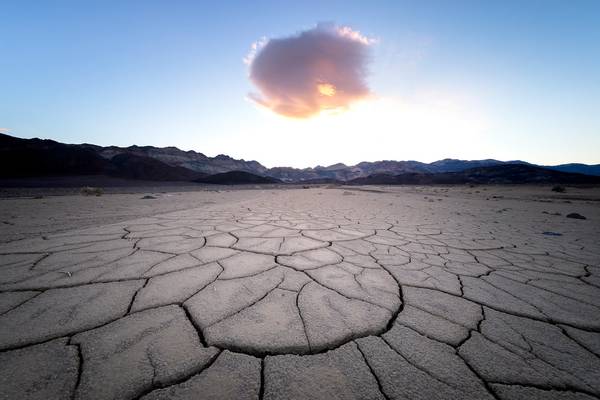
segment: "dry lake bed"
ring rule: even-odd
[[[225,190],[113,193],[94,198],[75,195],[0,198],[0,399],[547,399],[600,399],[600,189],[568,188],[565,194],[552,192],[549,187],[337,187]],[[575,212],[586,219],[566,217]]]

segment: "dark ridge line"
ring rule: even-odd
[[[514,247],[510,248],[506,248],[505,251],[512,254],[522,256],[532,256],[530,257],[539,256],[548,256],[548,257],[563,261],[571,262],[579,264],[586,264],[579,261],[572,258],[565,258],[559,257],[546,251],[539,253],[532,253],[520,252],[513,249],[519,249],[521,248],[515,245]],[[558,252],[565,254],[562,250]]]
[[[356,332],[353,331],[352,327],[347,324],[346,319],[346,315],[341,311],[333,305],[330,298],[326,298],[328,307],[336,312],[341,318],[340,319],[343,324],[348,330],[350,332],[349,339],[344,338],[344,339],[340,340],[340,344],[343,340],[349,341],[354,339],[351,338],[357,337]]]
[[[186,316],[192,326],[196,331],[200,342],[202,346],[206,348],[210,347],[207,343],[202,330],[196,323],[184,302],[183,304],[179,305],[179,306],[184,312]]]
[[[149,279],[147,278],[142,286],[135,291],[134,295],[133,295],[127,310],[126,315],[130,314],[131,312],[132,307],[139,292],[144,289],[147,285],[149,281]]]
[[[229,281],[242,279],[247,278],[255,277],[262,274],[282,267],[282,266],[277,264],[273,266],[272,266],[265,270],[263,270],[253,273],[249,275],[240,276],[236,276],[228,278],[219,278],[220,281]]]
[[[90,267],[79,270],[75,272],[77,272],[95,269],[96,268],[106,267],[113,263],[116,264],[129,257],[133,256],[139,252],[145,251],[148,252],[148,250],[145,250],[135,247],[131,253],[117,260],[106,263],[99,266]],[[117,272],[120,272],[116,269],[116,265],[109,271],[103,272],[93,278],[95,280],[92,282],[111,282],[115,280],[104,280],[101,278],[105,275]],[[150,267],[150,269],[159,264],[167,261],[175,257],[175,254],[165,259],[156,263]],[[145,279],[145,272],[140,274],[138,279]],[[135,280],[135,278],[121,278],[124,280]],[[125,266],[121,268],[126,268]]]
[[[124,226],[123,228],[122,226],[122,230],[126,231],[125,232],[120,238],[124,240],[129,238],[126,237],[132,233],[131,231],[130,231],[128,226]]]
[[[456,347],[456,345],[450,342],[447,342],[441,339],[437,338],[434,337],[427,333],[422,331],[415,327],[402,322],[398,322],[398,325],[412,330],[414,331],[420,335],[426,337],[426,338],[452,347]],[[461,339],[462,342],[465,339]]]
[[[174,304],[164,305],[154,307],[150,307],[146,309],[138,311],[134,311],[128,314],[124,314],[108,321],[95,326],[89,328],[76,330],[57,336],[48,339],[44,339],[37,341],[30,342],[25,344],[21,344],[0,349],[0,353],[16,350],[22,349],[28,347],[42,344],[64,337],[72,337],[76,335],[97,329],[99,329],[122,319],[148,310],[152,310],[173,305],[177,305],[175,303]]]
[[[41,340],[37,342],[30,343],[13,346],[1,349],[0,350],[0,354],[7,352],[24,349],[28,347],[40,345],[49,343],[49,342],[57,340],[61,338],[67,338],[70,336],[66,335],[61,335],[63,336],[59,336]]]
[[[321,354],[336,350],[351,341],[369,336],[379,336],[388,331],[383,330],[378,332],[379,331],[368,332],[363,335],[356,335],[354,334],[347,337],[342,341],[335,343],[328,347],[325,347],[317,351],[312,351],[309,353],[303,351],[287,350],[283,352],[275,351],[255,351],[251,349],[246,349],[241,347],[233,346],[224,347],[214,344],[209,345],[203,343],[204,347],[214,347],[220,350],[226,350],[237,353],[249,355],[258,358],[263,358],[267,356],[275,356],[294,355],[303,356]],[[178,303],[173,303],[169,304],[151,307],[141,310],[135,311],[125,317],[134,314],[146,311],[174,305],[184,308],[186,315],[198,332],[202,342],[203,340],[202,329],[196,326],[193,319],[184,304]],[[271,292],[277,288],[276,286]]]
[[[183,308],[186,314],[189,317],[187,308],[184,307],[185,303],[193,297],[199,293],[219,279],[219,277],[223,272],[223,268],[219,263],[214,263],[221,267],[221,271],[217,274],[215,278],[201,287],[201,288],[197,290],[191,295],[181,301],[176,301],[166,304],[153,306],[137,310],[141,312],[146,310],[163,307],[171,305],[177,305],[182,308]],[[193,325],[194,324],[193,319],[189,318]],[[179,272],[178,270],[173,272]],[[153,278],[147,278],[150,280]],[[186,269],[191,269],[190,267]],[[194,268],[196,267],[191,267]]]
[[[73,336],[70,336],[68,340],[67,345],[76,347],[78,359],[77,370],[77,375],[75,384],[72,392],[71,399],[74,400],[76,399],[77,392],[80,385],[83,372],[83,364],[84,360],[82,351],[80,343],[72,343],[71,340]]]
[[[39,291],[38,293],[14,306],[7,310],[1,313],[0,312],[0,316],[2,316],[17,308],[21,306],[38,296],[43,293],[43,291]],[[9,292],[0,292],[1,293],[11,293]],[[22,291],[25,292],[31,292],[28,290],[26,291]]]
[[[461,250],[466,252],[471,251],[485,251],[506,250],[506,246],[495,247],[485,248],[475,248],[459,247],[448,245],[442,242],[442,244],[438,245],[430,245],[433,246],[438,246],[452,249],[457,250]],[[407,244],[416,244],[422,246],[425,244],[411,240],[406,239],[409,243]],[[399,245],[393,245],[394,247]],[[444,254],[448,254],[450,253],[446,253]],[[426,244],[429,245],[431,244]],[[403,246],[405,245],[400,245]],[[426,254],[428,253],[423,253]]]
[[[431,311],[417,305],[410,303],[407,302],[407,306],[416,309],[433,316],[444,320],[452,324],[467,329],[465,330],[469,330],[473,328],[471,328],[460,323],[452,320],[443,315],[437,314]],[[481,308],[483,307],[482,306],[478,304],[477,305]]]
[[[53,254],[52,252],[46,252],[41,254],[44,254],[39,258],[30,266],[29,271],[33,271],[38,264]]]
[[[508,327],[513,332],[518,336],[527,344],[528,348],[526,352],[532,355],[537,360],[552,369],[559,370],[577,381],[579,381],[584,385],[590,387],[588,383],[582,380],[571,371],[560,367],[541,357],[534,352],[534,348],[530,342],[531,339],[526,338],[523,334],[508,323],[503,321],[504,325]],[[530,365],[528,361],[523,357],[512,349],[502,343],[496,341],[481,332],[479,323],[477,332],[488,341],[498,346],[522,360],[524,360],[527,365]],[[545,346],[542,344],[534,341],[535,344]],[[566,383],[564,383],[565,387],[571,387]],[[471,330],[469,333],[469,339],[472,334]],[[466,359],[463,360],[467,363]],[[463,357],[459,354],[462,359]]]
[[[214,262],[203,263],[201,264],[196,264],[191,266],[173,270],[171,271],[163,272],[156,274],[149,274],[151,270],[162,263],[167,261],[173,258],[177,257],[177,256],[169,258],[161,262],[154,265],[148,270],[141,275],[142,279],[145,278],[151,279],[157,277],[159,277],[173,273],[190,270],[196,268],[206,266]],[[198,259],[190,254],[191,257],[197,260]]]
[[[479,372],[477,372],[475,368],[471,366],[467,359],[460,354],[459,348],[455,348],[455,354],[462,360],[465,365],[477,378],[482,384],[486,390],[493,398],[497,400],[501,400],[500,398],[491,387],[489,382],[484,379]],[[467,338],[463,344],[471,338],[473,330],[470,330]]]
[[[588,332],[599,333],[600,329],[578,326],[573,325],[567,322],[561,322],[548,319],[537,318],[530,315],[521,313],[514,311],[509,311],[501,309],[492,304],[479,302],[480,301],[467,296],[459,296],[444,289],[421,286],[410,284],[402,284],[406,287],[411,287],[419,289],[425,289],[436,290],[440,292],[445,293],[451,296],[463,298],[481,306],[483,306],[495,311],[505,314],[511,315],[515,317],[523,318],[546,323],[555,326],[561,324],[573,328]],[[517,299],[523,301],[525,300],[519,299]]]
[[[149,279],[166,275],[176,272],[183,271],[208,265],[214,263],[218,263],[223,260],[231,257],[234,255],[218,260],[204,263],[191,254],[189,254],[203,264],[200,264],[171,271],[164,272],[152,275],[146,275],[149,271],[149,270],[144,273],[138,278],[127,278],[108,280],[96,280],[98,277],[93,278],[93,281],[82,283],[78,283],[71,285],[43,286],[29,287],[10,289],[6,290],[0,289],[0,293],[30,291],[43,291],[55,289],[77,287],[101,283],[126,282],[140,280]],[[116,260],[101,265],[85,268],[76,272],[104,267],[111,263],[120,261],[136,253],[135,251]],[[151,269],[179,255],[173,255],[170,257],[153,265]],[[18,281],[6,283],[7,284],[17,284],[25,281],[29,279],[38,277],[43,275],[34,276],[26,278],[22,281]],[[61,271],[52,270],[46,273],[59,272]]]
[[[360,346],[360,344],[355,341],[353,341],[357,349],[360,353],[366,365],[370,371],[371,374],[374,378],[377,384],[378,388],[379,391],[386,400],[391,400],[391,397],[386,394],[383,388],[383,386],[379,378],[376,374]]]
[[[151,354],[151,350],[148,348],[147,347],[145,353],[149,363],[152,368],[152,373],[153,371],[151,385],[154,386],[155,384],[157,372],[156,371],[156,366],[153,359]]]
[[[337,266],[345,262],[343,260],[339,262],[330,264],[320,265],[316,267],[314,267],[299,269],[293,266],[285,264],[278,259],[282,256],[280,256],[276,256],[276,260],[275,262],[281,267],[290,269],[297,272],[304,273],[307,271],[312,271],[320,269],[325,267],[336,266]],[[283,256],[284,257],[292,257],[290,256]]]
[[[471,340],[473,329],[468,328],[468,332],[466,337],[460,341],[457,345],[453,346],[451,346],[455,348],[455,352],[458,353],[458,351],[470,338]],[[481,335],[481,326],[483,322],[486,318],[485,314],[485,310],[483,306],[479,304],[481,314],[481,318],[477,323],[475,331],[479,332]]]
[[[465,298],[466,299],[464,291],[464,285],[462,281],[462,276],[458,274],[454,274],[457,278],[459,283],[460,295],[461,298]]]
[[[65,267],[61,267],[43,272],[37,275],[29,276],[25,278],[14,281],[4,283],[1,285],[15,285],[26,282],[31,279],[38,278],[51,273],[55,273],[64,272],[59,270],[61,269],[70,268],[77,265],[77,263],[71,264]],[[105,262],[99,265],[92,266],[76,271],[76,272],[93,269],[100,268],[107,266],[112,263],[116,263],[136,253],[138,249],[135,249],[128,254],[121,256],[116,259]],[[111,249],[111,251],[116,250],[122,250],[120,249]],[[69,286],[57,286],[60,287],[71,287]],[[36,290],[36,289],[27,289],[25,290]],[[0,290],[0,293],[4,291],[5,290]],[[82,286],[81,285],[73,285],[76,286]],[[48,287],[49,289],[54,287]],[[37,289],[38,291],[43,289]],[[142,277],[138,279],[143,279]]]
[[[29,287],[19,288],[4,290],[0,290],[0,293],[22,292],[33,291],[38,291],[43,292],[56,289],[63,289],[74,288],[84,286],[88,286],[98,284],[118,283],[123,282],[141,281],[152,278],[153,276],[149,277],[131,278],[118,279],[116,280],[104,280],[87,282],[70,285],[44,286]],[[161,276],[160,274],[155,276]]]
[[[157,390],[167,389],[173,386],[181,384],[186,382],[198,375],[209,369],[214,363],[221,355],[223,351],[219,349],[207,362],[207,363],[203,365],[196,369],[194,369],[189,373],[181,377],[172,380],[167,383],[163,383],[159,382],[155,384],[152,384],[150,388],[143,389],[140,394],[135,397],[136,400],[138,400],[151,393]]]
[[[362,269],[365,270],[377,270],[383,267],[376,263],[377,265],[377,267],[366,267],[356,263],[357,262],[346,260],[343,255],[342,257],[344,258],[343,263],[346,263]]]
[[[153,264],[148,268],[141,274],[139,275],[142,277],[146,277],[146,274],[156,266],[173,259],[177,257],[179,255],[174,255],[158,262]],[[148,279],[152,277],[147,277]]]
[[[229,248],[233,248],[239,241],[241,239],[237,235],[232,232],[234,231],[230,231],[228,232],[223,232],[233,236],[235,240],[233,244],[231,244]]]
[[[92,245],[87,245],[81,248],[69,249],[59,250],[55,250],[51,253],[53,254],[57,253],[72,252],[72,254],[82,255],[91,254],[95,254],[107,251],[116,251],[128,249],[131,246],[118,246],[96,251],[78,251],[80,250],[89,247],[94,246]],[[134,251],[136,248],[132,246],[131,247]],[[117,239],[115,240],[119,240],[121,239]],[[122,243],[125,244],[127,243]]]
[[[235,247],[237,243],[230,246],[222,246],[212,245],[207,247],[212,247],[228,249],[244,252],[275,257],[276,256],[293,256],[299,253],[330,247],[326,245],[312,248],[300,250],[295,251],[283,254],[275,252],[265,252],[243,248]],[[267,239],[269,238],[253,237],[244,237],[251,239]],[[324,244],[326,242],[320,241]]]
[[[309,272],[301,271],[297,272],[302,272],[309,277],[312,281],[326,289],[336,293],[341,296],[348,300],[355,301],[359,301],[373,306],[384,310],[388,312],[392,315],[396,312],[396,310],[392,310],[379,304],[373,303],[367,300],[359,298],[349,296],[339,292],[339,291],[324,284],[320,281],[310,275],[310,269]]]
[[[512,310],[510,311],[504,310],[488,303],[483,303],[479,300],[466,296],[460,296],[446,290],[439,288],[435,288],[410,284],[403,284],[403,286],[421,289],[435,290],[455,297],[459,297],[477,304],[491,309],[498,312],[518,317],[551,324],[552,326],[562,325],[588,332],[595,333],[599,333],[600,329],[581,326],[577,326],[567,322],[562,322],[550,319],[544,314],[542,313],[546,319],[539,318]],[[519,300],[529,304],[529,303],[505,291],[504,292],[509,294]],[[503,290],[498,288],[498,290]]]
[[[583,343],[569,334],[567,330],[560,324],[556,325],[554,326],[556,326],[561,330],[562,334],[578,345],[580,347],[591,354],[600,359],[600,353],[597,353],[591,349],[584,343]],[[578,328],[575,328],[571,327],[571,328],[576,329]]]
[[[562,277],[570,278],[580,280],[581,284],[594,286],[594,285],[581,280],[586,275],[580,276],[576,276],[568,274],[555,271],[543,271],[539,269],[534,269],[521,266],[513,266],[520,269],[517,271],[501,268],[494,268],[494,270],[497,274],[511,272],[515,273],[515,272],[519,273],[524,272],[530,272],[552,276],[556,275]],[[541,279],[552,280],[552,279],[537,277],[539,278],[527,278],[530,280],[537,280]]]
[[[404,299],[404,295],[403,291],[402,286],[397,278],[385,267],[369,252],[368,256],[370,256],[376,264],[392,278],[396,282],[398,289],[398,296],[400,303],[396,311],[392,313],[392,315],[385,328],[385,332],[390,331],[394,325],[399,315],[404,309],[406,303]]]
[[[264,363],[265,365],[265,359],[264,357],[260,359],[260,386],[259,390],[258,399],[261,400],[264,398],[265,390],[265,374],[264,370],[265,368]]]
[[[261,359],[268,357],[275,357],[292,355],[301,357],[325,354],[329,352],[334,351],[354,340],[370,336],[375,336],[379,337],[377,333],[369,333],[364,336],[356,336],[352,335],[347,337],[343,342],[336,343],[329,347],[325,347],[310,353],[302,350],[290,349],[286,349],[283,351],[278,351],[268,350],[260,351],[252,349],[243,348],[239,346],[233,345],[226,347],[216,344],[212,344],[208,347],[213,347],[222,350],[226,350],[235,353],[243,354]]]
[[[0,293],[23,292],[34,291],[45,292],[50,290],[59,289],[66,289],[87,286],[102,284],[119,283],[141,281],[143,281],[150,278],[140,277],[141,278],[123,279],[106,281],[90,282],[83,283],[72,285],[62,285],[49,287],[45,287],[27,288],[29,287],[22,288],[18,288],[6,290],[0,290]]]
[[[52,253],[68,251],[77,251],[91,247],[95,245],[113,241],[119,241],[122,239],[119,237],[106,238],[108,239],[91,241],[87,242],[69,243],[65,243],[58,245],[56,245],[46,248],[46,251]],[[85,254],[90,252],[81,251],[80,253]]]
[[[42,240],[58,239],[82,236],[102,236],[117,235],[116,233],[104,234],[97,233],[99,234],[76,234],[63,236],[59,236],[49,237],[45,235],[35,236],[18,239],[12,241],[6,242],[0,242],[0,246],[4,245],[8,245],[15,242],[26,240],[33,240],[38,238],[42,238]],[[121,237],[118,236],[105,239],[86,242],[82,242],[70,244],[66,244],[58,245],[48,248],[48,250],[53,249],[57,247],[64,246],[72,246],[80,244],[90,245],[91,244],[120,239]],[[23,253],[25,252],[10,252],[6,253],[4,252],[0,253],[0,255],[17,254],[43,254],[45,251],[34,252]],[[74,249],[83,248],[87,246],[82,246]],[[74,230],[66,228],[67,231]]]
[[[386,344],[388,348],[398,355],[408,364],[414,368],[424,373],[431,378],[436,381],[446,386],[456,390],[460,392],[460,386],[454,386],[447,382],[436,376],[430,371],[426,368],[417,364],[410,360],[403,354],[399,351],[394,348],[388,340],[382,335],[380,338],[382,342]],[[415,331],[417,334],[419,333]]]
[[[306,327],[306,324],[302,314],[302,312],[300,308],[299,301],[300,295],[305,286],[309,284],[311,282],[310,281],[303,284],[296,294],[295,304],[298,311],[298,314],[301,320],[303,327],[304,335],[305,335],[308,347],[309,353],[312,353],[312,348]]]
[[[591,332],[600,332],[600,328],[596,328],[580,327],[569,322],[562,322],[555,319],[549,316],[544,312],[537,306],[508,291],[493,284],[487,280],[483,280],[491,286],[529,305],[535,309],[547,319],[541,322],[546,322],[555,325],[561,324],[565,325],[579,329],[585,330],[590,329]]]
[[[492,389],[489,384],[475,369],[475,368],[470,365],[466,358],[461,355],[460,352],[461,347],[472,338],[472,335],[474,331],[478,332],[480,335],[484,336],[481,332],[481,326],[483,322],[486,318],[484,306],[480,305],[481,309],[481,314],[482,318],[479,320],[475,330],[469,329],[467,337],[460,342],[458,346],[452,346],[456,355],[462,360],[465,365],[478,379],[483,385],[487,391],[491,394],[493,398],[497,400],[501,400],[499,396]]]
[[[522,334],[520,336],[524,339],[530,348],[527,353],[534,355],[536,359],[556,370],[557,370],[574,379],[580,382],[585,386],[591,388],[593,387],[589,384],[584,379],[580,379],[575,373],[575,372],[558,365],[552,364],[552,362],[542,358],[537,354],[533,351],[533,347],[528,340],[530,340],[535,344],[540,345],[544,344],[537,342],[532,339],[527,340]],[[575,388],[571,385],[569,383],[565,383],[565,388]],[[508,350],[507,347],[495,342],[494,343]],[[586,389],[577,388],[577,390],[584,390]],[[487,340],[492,340],[486,337]],[[509,351],[514,354],[514,351]]]
[[[530,383],[509,383],[505,382],[489,381],[488,384],[493,385],[514,386],[526,388],[532,388],[544,391],[554,391],[566,393],[580,394],[584,394],[597,399],[600,399],[600,395],[594,392],[573,387],[567,384],[562,388]]]
[[[304,237],[314,240],[322,242],[332,243],[335,242],[335,243],[340,242],[347,242],[357,240],[364,240],[371,237],[376,235],[376,233],[368,234],[365,236],[355,237],[348,239],[341,239],[329,240],[319,239],[309,236],[305,235],[304,231],[312,231],[312,229],[303,229],[300,234]],[[314,230],[316,231],[331,230],[329,229],[320,229],[318,230]],[[341,228],[331,228],[334,229],[343,229]],[[328,247],[330,246],[326,246],[324,247]]]
[[[216,321],[211,323],[204,328],[207,329],[228,319],[234,316],[255,305],[264,299],[275,290],[279,288],[276,286],[278,286],[284,281],[284,277],[282,276],[281,280],[271,289],[266,292],[265,294],[255,301],[239,310],[235,312],[221,318]]]
[[[502,277],[509,280],[519,283],[531,286],[539,290],[543,290],[543,291],[575,301],[598,309],[600,313],[600,305],[591,303],[586,300],[578,299],[559,292],[555,291],[529,283],[529,282],[539,280],[544,278],[537,278],[528,280],[528,282],[521,282],[517,280],[507,276],[499,274]]]
[[[596,275],[589,270],[589,268],[592,266],[588,265],[586,265],[585,264],[584,269],[586,272],[584,275],[579,277],[580,280],[586,284],[599,288],[600,288],[600,284],[597,284],[593,282],[589,282],[582,279],[585,278],[591,278]],[[595,266],[593,267],[597,268],[599,267]]]
[[[365,269],[361,267],[361,272],[359,273],[350,273],[352,276],[354,281],[360,288],[363,291],[370,294],[369,291],[364,288],[362,284],[358,279],[357,276],[358,274],[358,277],[361,277]],[[386,292],[385,290],[381,290],[381,291]]]

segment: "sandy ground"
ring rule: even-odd
[[[0,200],[0,390],[4,398],[147,399],[229,398],[234,399],[591,399],[600,397],[600,189],[568,187],[566,193],[553,193],[549,187],[321,187],[308,189],[180,190],[174,188],[90,197],[44,192],[41,198],[8,197]],[[576,212],[586,219],[567,218]]]
[[[68,189],[4,189],[6,197],[0,197],[0,243],[67,230],[113,223],[146,216],[193,208],[199,208],[216,204],[226,204],[248,199],[261,194],[261,190],[253,190],[249,188],[242,190],[231,190],[227,188],[219,187],[205,189],[196,187],[157,187],[149,188],[139,187],[110,188],[100,196],[85,196],[80,194],[80,188]],[[152,198],[143,198],[148,195]]]

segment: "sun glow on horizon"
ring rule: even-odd
[[[245,143],[244,148],[252,151],[252,157],[269,166],[282,166],[305,167],[343,162],[348,164],[386,159],[413,159],[421,161],[433,161],[451,156],[459,149],[461,154],[472,154],[473,158],[480,158],[480,147],[486,140],[485,134],[490,124],[484,112],[465,96],[453,96],[443,93],[427,93],[409,98],[398,98],[373,96],[354,102],[347,107],[323,110],[312,118],[300,119],[279,115],[264,107],[256,107],[261,109],[260,123],[254,128],[235,138]],[[283,142],[294,147],[297,158],[284,163],[273,160],[274,156],[269,150],[273,143]]]

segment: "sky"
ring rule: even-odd
[[[341,162],[352,165],[362,161],[409,160],[431,162],[442,158],[520,160],[546,165],[574,162],[600,164],[600,1],[368,1],[237,2],[173,1],[0,1],[0,131],[19,137],[41,137],[69,143],[128,146],[133,145],[173,146],[214,156],[221,154],[260,162],[266,166],[313,167]]]

